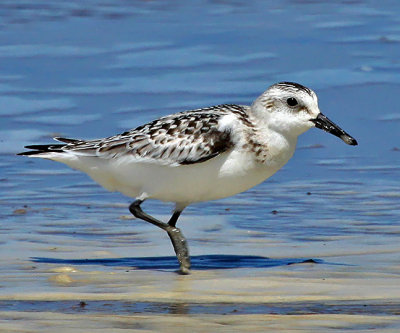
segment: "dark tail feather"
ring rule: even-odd
[[[29,149],[33,149],[30,151],[23,152],[16,154],[26,156],[39,154],[49,152],[61,152],[65,151],[61,148],[65,147],[65,144],[53,144],[51,145],[33,145],[25,146],[25,148]]]
[[[25,148],[30,149],[32,150],[30,151],[23,152],[16,154],[19,155],[28,156],[32,155],[36,155],[44,153],[52,152],[61,153],[65,151],[63,148],[69,145],[77,144],[84,141],[81,140],[58,137],[53,138],[57,141],[64,142],[64,144],[60,144],[38,145],[33,145],[25,146]]]
[[[69,144],[69,143],[73,143],[75,144],[81,142],[82,142],[82,140],[74,139],[59,137],[54,137],[55,140]]]

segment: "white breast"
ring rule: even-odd
[[[190,165],[176,166],[168,166],[135,161],[131,158],[108,161],[102,165],[98,165],[99,159],[94,160],[91,167],[86,167],[84,171],[97,182],[110,191],[118,191],[130,197],[150,198],[179,203],[186,204],[223,198],[242,192],[262,182],[274,174],[287,161],[274,162],[270,165],[260,164],[256,162],[251,154],[242,151],[232,150],[205,162]],[[84,164],[88,166],[92,163],[85,162]]]

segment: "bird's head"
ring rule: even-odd
[[[321,113],[318,106],[318,98],[314,91],[297,83],[287,82],[282,82],[270,86],[261,96],[256,99],[251,108],[252,112],[259,120],[264,121],[269,128],[284,135],[296,137],[313,127],[319,128],[340,138],[346,143],[350,145],[357,145],[357,141],[347,133]]]

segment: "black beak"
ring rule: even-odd
[[[338,137],[343,140],[346,144],[351,145],[356,145],[358,144],[356,140],[334,123],[321,113],[316,117],[318,118],[314,119],[309,120],[314,123],[316,127],[334,135]]]

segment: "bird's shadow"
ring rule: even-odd
[[[199,255],[191,257],[191,266],[193,270],[231,269],[246,268],[264,268],[306,263],[321,264],[325,262],[321,259],[289,258],[272,259],[267,257],[246,255],[224,255]],[[78,265],[124,266],[128,266],[135,269],[146,270],[175,270],[179,267],[175,256],[163,256],[161,257],[135,257],[113,258],[81,259],[64,259],[41,257],[32,257],[31,260],[37,263],[44,263]]]

